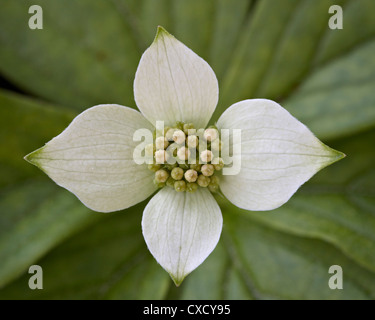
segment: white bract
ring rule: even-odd
[[[88,207],[96,211],[107,212],[125,209],[149,198],[160,186],[164,187],[150,200],[144,211],[142,221],[143,234],[149,250],[164,269],[168,271],[175,283],[179,285],[187,275],[205,260],[218,243],[222,228],[222,217],[220,208],[211,193],[220,189],[223,195],[236,206],[249,210],[272,210],[284,204],[300,186],[322,168],[342,158],[343,154],[324,145],[301,123],[275,102],[263,99],[241,101],[229,107],[222,115],[216,124],[219,134],[222,129],[241,129],[241,148],[233,148],[232,158],[241,158],[241,171],[235,175],[219,175],[224,165],[222,158],[213,158],[211,151],[204,151],[199,155],[205,163],[215,161],[210,164],[174,167],[163,166],[163,162],[169,157],[166,147],[170,143],[183,144],[177,155],[185,161],[190,155],[190,148],[197,148],[200,143],[195,135],[185,137],[186,131],[192,128],[206,128],[218,102],[218,82],[212,69],[205,61],[159,26],[154,42],[141,57],[134,81],[134,93],[139,112],[127,107],[112,104],[95,106],[78,115],[64,131],[41,148],[28,155],[26,159],[40,168],[58,184],[72,192]],[[157,138],[155,146],[148,144],[145,153],[154,155],[154,164],[137,164],[132,154],[139,142],[133,141],[134,132],[138,129],[154,130],[157,121],[163,121],[168,126],[182,122],[180,129],[170,127],[164,131],[166,138]],[[214,128],[205,130],[205,139],[218,149],[222,145]]]

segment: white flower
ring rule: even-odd
[[[185,132],[189,128],[205,129],[218,103],[218,83],[214,72],[205,61],[159,26],[154,42],[144,53],[139,64],[134,83],[135,100],[140,112],[124,106],[109,104],[92,107],[75,118],[68,128],[41,148],[28,155],[26,159],[41,168],[59,185],[71,191],[88,207],[96,211],[107,212],[125,209],[148,198],[161,186],[163,187],[150,201],[143,212],[142,225],[143,234],[149,250],[164,269],[168,271],[175,283],[179,285],[187,275],[203,262],[217,245],[222,229],[222,216],[219,206],[210,191],[220,190],[235,206],[249,210],[272,210],[287,202],[300,186],[322,168],[342,158],[343,154],[324,145],[303,125],[278,104],[272,101],[261,99],[241,101],[229,107],[222,115],[216,125],[219,131],[223,129],[242,129],[241,154],[233,150],[233,158],[241,157],[242,166],[239,174],[217,176],[223,165],[222,158],[215,165],[209,164],[202,168],[199,163],[190,167],[184,163],[176,168],[169,164],[161,164],[169,157],[164,148],[172,138],[179,143],[185,143]],[[137,165],[133,159],[133,151],[137,144],[133,139],[134,132],[141,128],[152,130],[160,119],[169,127],[166,139],[160,138],[155,149],[152,144],[147,147],[148,153],[155,152],[156,162],[151,165]],[[218,138],[213,130],[207,130],[205,138],[209,141]],[[187,140],[198,149],[198,141],[195,136]],[[204,159],[211,162],[212,153],[204,152]]]
[[[185,142],[185,133],[181,130],[176,130],[173,134],[173,139],[177,144],[181,144]]]

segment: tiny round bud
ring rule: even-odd
[[[178,158],[182,160],[188,160],[188,159],[190,156],[190,151],[189,149],[185,147],[180,147],[182,148],[178,149],[177,154]]]
[[[189,135],[187,138],[187,144],[189,148],[196,148],[198,145],[198,137],[194,135]]]
[[[214,172],[214,166],[211,164],[206,164],[201,167],[201,171],[204,176],[212,176]]]
[[[201,170],[201,165],[199,164],[190,164],[190,169],[192,169],[198,172]]]
[[[160,182],[165,183],[169,176],[169,174],[166,170],[162,169],[157,171],[156,170],[155,176],[155,180],[156,182]]]
[[[213,193],[214,193],[218,192],[219,188],[219,186],[215,184],[209,184],[208,187],[209,191]]]
[[[181,144],[185,142],[185,133],[181,130],[176,130],[175,132],[174,130],[173,137],[173,141],[177,143],[177,144]]]
[[[153,144],[149,144],[145,146],[145,154],[149,156],[152,156],[154,153],[156,149],[155,148]]]
[[[210,178],[211,180],[210,179],[210,184],[214,184],[219,185],[219,177],[214,175],[215,176],[211,176]]]
[[[206,187],[208,186],[210,182],[210,178],[206,176],[203,175],[199,175],[198,179],[197,180],[198,185],[202,187]]]
[[[169,144],[168,141],[165,137],[161,136],[162,137],[157,137],[155,141],[155,145],[157,150],[164,149],[166,149],[167,148]]]
[[[161,166],[158,164],[148,164],[148,169],[155,172],[159,170]]]
[[[197,180],[198,176],[197,172],[194,170],[190,169],[186,171],[184,175],[186,180],[186,181],[191,182],[195,182]]]
[[[224,161],[223,159],[219,157],[219,158],[214,159],[213,163],[215,170],[220,171],[222,168],[223,170],[224,165]]]
[[[166,182],[166,184],[169,188],[170,187],[174,188],[174,184],[175,180],[171,177],[169,177]]]
[[[209,191],[213,193],[215,193],[219,191],[219,178],[217,176],[213,176],[209,179],[211,179],[210,182],[208,186]]]
[[[200,157],[202,161],[206,163],[211,161],[213,157],[213,156],[212,152],[209,150],[205,150],[201,152]]]
[[[198,187],[198,184],[196,183],[187,183],[187,184],[186,188],[188,192],[193,193],[196,191],[197,191]]]
[[[165,183],[161,182],[159,182],[154,179],[153,183],[154,181],[154,184],[158,187],[156,188],[161,188],[165,186]]]
[[[174,168],[171,172],[171,177],[175,180],[180,180],[182,179],[184,174],[184,170],[178,167]]]
[[[175,190],[178,192],[182,192],[186,190],[186,182],[182,180],[178,181],[175,181],[174,186]]]
[[[168,158],[168,155],[165,150],[157,150],[155,153],[155,159],[156,163],[162,164],[166,162]]]
[[[212,128],[209,128],[204,131],[204,138],[208,141],[213,141],[217,139],[219,137],[218,132],[216,129]]]
[[[173,141],[173,134],[175,130],[176,129],[171,128],[167,130],[165,134],[165,138],[169,141]]]
[[[187,123],[183,125],[183,130],[186,135],[190,134],[189,133],[189,128],[191,132],[193,128],[194,130],[194,125],[191,123]]]

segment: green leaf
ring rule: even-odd
[[[373,165],[375,161],[375,152],[373,146],[375,139],[375,131],[338,143],[336,147],[347,153],[347,158],[331,167],[325,169],[325,174],[319,174],[307,184],[284,206],[270,213],[261,212],[257,213],[249,213],[232,207],[230,211],[245,212],[254,219],[280,230],[305,237],[318,238],[334,245],[356,262],[371,271],[375,272],[375,257],[374,253],[375,247],[375,171]]]
[[[212,35],[214,31],[213,24],[214,19],[212,18],[215,14],[215,0],[207,0],[203,1],[199,0],[191,0],[187,1],[183,0],[173,0],[171,4],[171,8],[174,21],[174,27],[171,31],[173,35],[177,37],[177,39],[184,39],[183,43],[186,45],[204,59],[207,60]]]
[[[374,39],[375,33],[375,22],[373,18],[373,13],[375,9],[375,3],[371,0],[346,0],[343,4],[343,13],[345,26],[339,32],[333,31],[327,28],[321,40],[317,49],[316,55],[312,63],[314,67],[324,65],[338,57],[353,50],[358,46]]]
[[[331,34],[333,31],[328,28],[328,20],[330,16],[327,9],[332,5],[341,5],[345,4],[345,0],[335,1],[337,0],[322,0],[314,1],[304,0],[299,2],[289,21],[286,22],[285,28],[280,38],[275,42],[272,57],[266,70],[260,78],[254,92],[255,96],[260,97],[264,96],[273,98],[277,98],[284,95],[298,83],[308,72],[310,68],[310,63],[317,51],[320,42],[322,38],[329,29]]]
[[[213,253],[209,257],[202,266],[197,269],[192,275],[187,278],[186,283],[183,283],[181,297],[183,299],[208,299],[212,300],[225,299],[254,299],[253,293],[249,290],[248,285],[242,276],[240,270],[233,265],[233,262],[227,251],[222,239]]]
[[[167,275],[152,259],[144,244],[140,229],[142,204],[124,213],[113,214],[103,222],[83,231],[38,262],[46,271],[45,282],[49,286],[37,293],[24,288],[28,275],[4,289],[0,297],[25,298],[129,298],[146,297],[150,298],[219,299],[375,299],[373,250],[375,242],[373,234],[374,226],[374,172],[372,168],[375,152],[369,146],[375,137],[375,131],[338,143],[337,147],[347,152],[348,157],[338,165],[329,168],[326,175],[319,175],[294,196],[290,203],[275,211],[257,213],[240,210],[228,205],[222,205],[224,216],[224,230],[219,245],[205,263],[190,275],[178,290],[173,288],[167,296],[168,287],[172,285]],[[330,290],[328,286],[328,268],[336,263],[344,269],[344,290]]]
[[[0,54],[0,71],[16,84],[41,97],[82,110],[99,103],[118,103],[134,107],[132,87],[136,66],[144,49],[150,45],[157,25],[162,25],[210,63],[218,75],[221,89],[219,105],[214,116],[214,121],[231,104],[240,100],[255,97],[278,99],[292,95],[292,99],[287,101],[286,106],[309,125],[320,138],[334,138],[364,129],[375,124],[371,108],[373,100],[368,88],[373,87],[372,78],[365,79],[364,85],[353,83],[348,90],[334,81],[335,91],[321,90],[312,97],[297,95],[297,100],[292,93],[295,87],[305,88],[304,83],[319,73],[322,66],[330,73],[338,74],[333,65],[338,57],[343,56],[373,40],[375,35],[375,23],[371,15],[375,8],[373,0],[315,0],[291,0],[277,3],[269,0],[254,2],[242,0],[232,1],[179,1],[162,0],[157,2],[152,0],[134,1],[115,0],[107,2],[97,0],[74,2],[68,4],[57,1],[21,1],[5,3],[0,14],[0,41],[3,49]],[[28,8],[31,4],[39,4],[44,8],[44,30],[32,30],[15,21],[29,21]],[[328,28],[328,9],[331,4],[341,5],[344,10],[344,30],[332,30]],[[351,115],[350,111],[359,109],[356,120],[350,123]],[[361,72],[357,70],[345,74],[352,79]],[[336,126],[328,126],[338,115],[340,120]],[[83,20],[80,12],[86,12]],[[320,106],[312,109],[312,103]],[[358,114],[366,115],[361,118]]]
[[[116,10],[129,26],[135,40],[143,52],[151,44],[155,36],[156,27],[160,25],[168,30],[172,30],[172,20],[171,9],[170,11],[172,0],[160,0],[156,1],[152,0],[111,0]]]
[[[139,29],[143,39],[145,45],[144,50],[150,46],[155,36],[156,28],[158,26],[162,26],[168,30],[172,29],[172,22],[171,5],[173,4],[173,0],[162,0],[158,1],[150,0],[144,0],[142,1],[136,0],[137,2],[142,3],[141,11],[138,16],[134,16],[134,19],[137,19]]]
[[[372,44],[375,34],[375,20],[370,17],[375,8],[375,3],[370,0],[352,1],[348,0],[336,1],[319,0],[312,2],[308,0],[291,1],[276,3],[268,0],[258,2],[247,26],[242,29],[241,41],[239,41],[227,71],[222,82],[221,99],[214,115],[215,121],[231,103],[250,98],[266,98],[279,100],[290,97],[285,103],[286,108],[313,130],[320,138],[336,138],[374,126],[375,122],[373,110],[374,99],[371,90],[374,82]],[[343,30],[332,30],[328,28],[329,17],[328,8],[334,4],[343,6],[345,26]],[[319,83],[319,90],[315,84]]]
[[[0,259],[1,263],[0,276],[0,288],[21,274],[31,265],[58,243],[67,238],[85,225],[92,223],[97,219],[99,215],[92,212],[80,204],[78,200],[71,194],[57,187],[49,181],[45,182],[34,181],[11,189],[1,194],[0,199]]]
[[[229,236],[225,240],[229,254],[235,266],[242,274],[243,282],[247,284],[248,289],[257,299],[374,299],[375,289],[373,285],[375,279],[375,275],[358,266],[343,255],[336,249],[320,241],[296,237],[286,234],[279,233],[256,223],[246,215],[236,215],[231,219],[227,219],[227,224]],[[344,290],[331,290],[328,285],[328,281],[331,276],[328,272],[330,265],[340,265],[344,271]]]
[[[152,259],[145,246],[140,230],[140,216],[137,212],[143,206],[138,206],[126,213],[110,214],[101,223],[82,232],[60,246],[38,263],[44,270],[44,290],[29,290],[26,284],[30,275],[26,274],[17,281],[0,291],[0,299],[8,298],[29,299],[80,299],[84,298],[97,299],[142,299],[178,298],[187,299],[359,299],[371,299],[375,298],[374,274],[358,266],[332,246],[318,240],[311,240],[278,232],[251,219],[249,215],[225,213],[224,217],[226,224],[220,244],[203,265],[190,275],[180,288],[167,289],[172,285],[168,276]],[[329,275],[328,270],[332,264],[339,264],[344,269],[344,290],[331,290],[328,286]]]
[[[142,52],[133,36],[128,22],[116,9],[115,5],[111,1],[87,0],[69,2],[37,0],[38,1],[21,0],[19,1],[8,1],[2,5],[0,16],[0,71],[17,85],[45,99],[83,110],[94,105],[102,103],[116,103],[130,106],[134,106],[132,85],[137,64]],[[40,5],[43,10],[43,30],[32,30],[28,28],[28,22],[31,15],[28,10],[31,5]]]
[[[251,6],[254,2],[246,0],[218,0],[215,4],[215,8],[214,25],[212,29],[212,36],[210,48],[210,53],[208,59],[212,68],[213,68],[219,80],[223,78],[228,65],[227,63],[222,63],[225,61],[231,61],[232,55],[234,54],[233,49],[237,44],[239,40],[242,28],[250,12]]]
[[[228,212],[223,216],[226,224],[220,245],[200,268],[191,275],[182,286],[183,292],[181,298],[186,299],[327,299],[373,299],[375,295],[375,288],[373,284],[375,280],[375,274],[360,267],[342,254],[339,250],[319,240],[311,240],[276,231],[253,220],[250,213],[233,214],[233,212]],[[331,290],[328,285],[328,280],[332,275],[327,272],[331,265],[340,265],[343,270],[343,284],[344,290]]]
[[[291,113],[304,123],[321,138],[330,139],[357,132],[375,126],[375,96],[373,93],[375,85],[375,37],[374,39],[359,46],[348,54],[341,57],[325,67],[312,74],[296,92],[286,101],[285,106]]]
[[[23,159],[25,155],[42,146],[48,141],[62,131],[70,122],[73,118],[74,114],[71,110],[63,108],[57,108],[51,105],[45,103],[3,90],[0,90],[0,139],[1,143],[0,156],[0,187],[12,184],[40,173],[37,169],[30,165]]]
[[[275,44],[287,27],[288,21],[292,18],[295,11],[298,6],[298,0],[282,1],[264,0],[256,3],[253,13],[249,17],[241,31],[240,39],[234,49],[234,53],[221,83],[221,89],[219,105],[214,115],[214,119],[218,119],[221,113],[234,102],[254,97],[254,92],[259,83],[259,80],[266,71],[272,59],[275,49]]]
[[[2,145],[0,152],[0,187],[8,187],[0,192],[0,258],[2,265],[0,272],[0,287],[16,278],[34,262],[56,245],[87,223],[95,221],[92,213],[86,208],[71,194],[64,191],[46,179],[29,180],[30,178],[45,175],[22,159],[25,155],[34,149],[39,147],[63,130],[74,117],[74,113],[69,109],[57,107],[0,89],[0,138]]]
[[[43,269],[44,277],[43,281],[44,285],[43,290],[30,290],[27,285],[30,275],[26,274],[13,284],[0,291],[0,300],[5,298],[32,299],[89,299],[159,299],[165,297],[171,282],[168,274],[157,264],[148,251],[141,232],[141,214],[144,203],[122,212],[113,214],[102,214],[101,222],[81,232],[57,248],[50,254],[43,259],[37,262]]]

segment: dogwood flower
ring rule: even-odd
[[[143,235],[149,250],[158,262],[171,276],[176,285],[180,284],[186,276],[201,264],[213,250],[219,241],[223,223],[221,211],[212,193],[219,191],[234,205],[247,210],[272,210],[287,202],[300,186],[322,168],[342,158],[343,154],[328,147],[318,140],[307,127],[298,121],[276,102],[264,99],[246,100],[233,104],[221,116],[215,126],[206,128],[218,102],[218,83],[214,72],[206,62],[165,30],[159,26],[154,42],[142,55],[135,77],[134,86],[135,100],[140,112],[124,106],[109,104],[95,106],[78,115],[64,131],[41,148],[26,156],[27,160],[40,168],[59,185],[74,193],[87,207],[100,212],[110,212],[128,208],[146,199],[160,189],[151,199],[144,210],[142,220]],[[135,148],[140,144],[132,138],[139,128],[154,131],[157,121],[163,121],[167,127],[145,147],[147,154],[151,154],[153,161],[148,164],[137,164],[133,157]],[[241,164],[240,171],[224,174],[227,165],[221,155],[226,146],[233,160],[239,160]],[[234,142],[230,145],[220,138],[220,130],[241,130],[240,143]],[[178,146],[176,152],[169,153],[168,148],[173,145]],[[193,157],[195,161],[191,164],[187,161]],[[168,162],[175,157],[179,162]],[[204,145],[213,147],[204,149]]]

